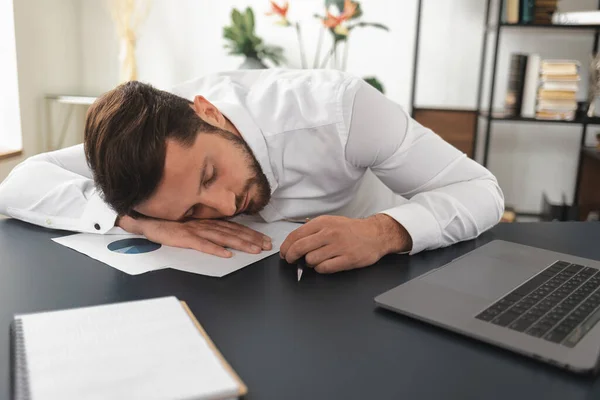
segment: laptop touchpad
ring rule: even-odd
[[[462,258],[420,279],[426,282],[454,290],[463,293],[476,296],[490,300],[495,300],[518,286],[536,273],[539,268],[531,266],[515,264],[495,258],[475,254]]]

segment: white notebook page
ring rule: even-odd
[[[22,322],[30,393],[32,399],[99,399],[192,399],[233,398],[237,396],[239,386],[235,379],[229,374],[176,298],[164,298],[29,315],[17,316]]]

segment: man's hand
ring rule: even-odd
[[[119,218],[117,225],[129,232],[142,235],[154,242],[170,246],[194,249],[205,253],[227,258],[233,255],[226,247],[258,255],[262,250],[268,250],[272,249],[271,239],[261,233],[239,224],[230,221],[214,220],[192,220],[180,222],[150,219],[134,219],[127,216]]]
[[[378,214],[365,219],[353,219],[336,216],[323,216],[310,221],[290,234],[283,243],[280,250],[280,256],[292,264],[305,255],[306,264],[314,267],[317,272],[324,273],[330,273],[372,265],[385,255],[390,253],[406,251],[412,249],[412,241],[406,229],[392,218],[384,214]]]

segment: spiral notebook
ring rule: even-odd
[[[154,299],[15,316],[11,329],[13,398],[17,400],[36,399],[86,400],[90,399],[233,399],[245,395],[248,389],[220,353],[184,302],[180,302],[174,296]]]

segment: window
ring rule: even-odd
[[[2,93],[0,96],[0,154],[22,150],[21,124],[19,102],[16,49],[14,19],[13,0],[0,0],[0,61],[0,88],[2,88]]]

